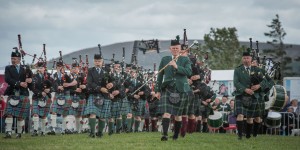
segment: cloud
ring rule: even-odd
[[[29,0],[25,1],[19,0],[14,1],[0,1],[0,13],[5,15],[0,15],[0,50],[0,55],[8,57],[13,46],[17,46],[17,33],[22,35],[23,48],[30,53],[40,54],[42,49],[42,44],[46,43],[48,58],[58,57],[58,51],[62,50],[64,54],[77,50],[97,46],[98,42],[103,45],[112,44],[118,42],[145,39],[160,39],[164,40],[174,38],[178,34],[182,35],[183,29],[187,28],[188,38],[195,39],[203,39],[204,34],[209,33],[211,27],[215,28],[230,27],[236,27],[238,31],[239,41],[247,41],[251,37],[262,42],[269,40],[263,33],[270,30],[266,25],[271,23],[271,19],[275,18],[275,14],[279,14],[284,28],[287,33],[285,40],[286,43],[300,44],[298,40],[300,20],[295,18],[299,11],[300,2],[296,0],[280,1],[267,0],[263,1],[255,0],[248,1],[234,0],[229,2],[216,0],[207,1],[187,0],[169,0],[161,1],[155,0],[151,1],[141,0],[114,0],[110,1],[84,0],[66,0],[62,2],[60,0],[42,1]],[[0,66],[5,66],[10,60],[6,57],[0,60]],[[26,57],[30,63],[30,58]]]

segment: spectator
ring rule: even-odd
[[[296,116],[294,112],[293,106],[291,106],[287,108],[287,112],[289,112],[283,115],[285,116],[282,116],[282,127],[285,133],[284,135],[289,135],[291,134],[291,130],[295,128],[296,127],[296,123],[295,116]]]
[[[216,111],[219,104],[220,104],[220,100],[221,99],[217,98],[215,100],[211,105],[214,111]]]
[[[291,102],[291,106],[293,107],[293,112],[297,115],[299,115],[300,113],[300,109],[298,104],[298,100],[297,99],[293,99]]]
[[[6,101],[5,103],[4,98],[1,94],[0,101],[0,133],[4,133],[5,131],[5,118],[2,116],[4,116],[4,112],[6,105]]]

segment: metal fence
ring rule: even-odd
[[[280,120],[280,125],[278,126],[271,126],[267,127],[266,132],[266,134],[276,135],[291,136],[300,136],[300,115],[294,114],[296,113],[286,112],[276,112],[280,114],[281,114]],[[266,125],[266,121],[265,119],[265,123]]]

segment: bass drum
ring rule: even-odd
[[[283,109],[283,108],[286,104],[286,100],[285,98],[286,94],[286,90],[283,86],[279,85],[274,85],[276,86],[273,86],[269,92],[270,92],[269,97],[269,101],[265,102],[265,109],[267,110],[269,109],[275,111],[279,111]]]
[[[220,128],[223,124],[222,113],[218,112],[219,111],[214,111],[214,115],[209,115],[207,123],[209,124],[207,125],[213,129],[217,129]]]
[[[268,115],[265,122],[266,126],[270,128],[279,128],[281,125],[281,121],[282,115],[280,113],[276,112],[268,112]]]

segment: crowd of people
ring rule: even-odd
[[[202,62],[194,55],[190,53],[187,45],[181,44],[179,38],[171,41],[170,48],[171,56],[164,56],[159,65],[158,71],[144,70],[137,64],[126,64],[122,61],[113,60],[105,65],[102,54],[94,54],[93,67],[88,67],[88,62],[84,63],[80,60],[74,58],[70,68],[66,65],[61,57],[55,65],[55,73],[47,71],[47,59],[41,59],[35,64],[36,72],[33,73],[29,67],[21,63],[22,54],[16,48],[11,55],[11,64],[5,67],[5,81],[9,85],[4,94],[8,97],[6,107],[1,99],[1,109],[6,110],[2,117],[5,117],[5,138],[12,138],[13,117],[17,119],[17,131],[16,138],[21,138],[25,123],[24,119],[29,116],[33,125],[32,137],[57,134],[57,116],[63,117],[61,134],[67,134],[82,133],[82,118],[88,118],[89,132],[89,138],[103,137],[106,124],[108,128],[108,135],[124,133],[133,133],[144,131],[158,132],[158,126],[161,126],[162,137],[160,141],[167,141],[169,137],[169,130],[173,131],[172,139],[176,140],[180,137],[185,137],[186,133],[201,132],[205,133],[217,130],[221,133],[225,133],[227,129],[237,129],[238,139],[242,139],[244,134],[247,138],[256,137],[259,131],[265,111],[264,104],[264,97],[267,93],[268,89],[274,85],[271,79],[260,68],[253,64],[253,59],[249,52],[244,52],[242,58],[242,65],[236,68],[234,72],[234,85],[236,89],[234,93],[235,98],[228,100],[228,95],[223,95],[220,100],[206,82],[208,73]],[[68,115],[73,115],[75,119],[75,131],[71,131],[66,127]],[[293,100],[292,105],[287,108],[289,112],[299,113],[299,108],[296,104],[297,100]],[[50,116],[50,131],[46,132],[46,125],[48,121],[47,116]],[[29,90],[33,92],[31,104],[29,97]],[[142,119],[144,123],[143,130],[139,129]],[[235,124],[234,128],[227,128]],[[159,119],[162,124],[157,124]],[[220,111],[221,117],[217,115]]]

